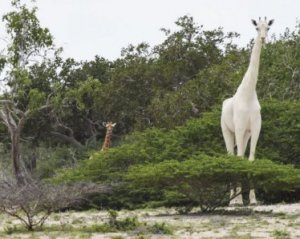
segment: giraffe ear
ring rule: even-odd
[[[252,19],[251,22],[252,20],[253,25],[257,26],[257,22],[256,21]]]
[[[112,127],[115,127],[116,123],[114,123],[113,122]]]
[[[274,19],[273,19],[269,21],[268,24],[270,26],[274,23]]]
[[[105,128],[106,126],[106,122],[102,122],[102,124]]]

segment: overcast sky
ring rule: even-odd
[[[149,1],[141,0],[37,0],[35,5],[39,8],[37,14],[42,26],[49,28],[55,39],[55,44],[64,48],[63,57],[71,57],[77,60],[91,60],[98,55],[110,60],[120,57],[121,49],[131,43],[135,44],[146,42],[152,46],[161,43],[165,38],[163,33],[158,29],[163,28],[175,29],[175,21],[180,17],[187,14],[193,17],[197,24],[204,25],[204,29],[211,30],[222,26],[225,32],[235,31],[241,34],[237,44],[244,47],[256,33],[250,21],[252,18],[256,19],[260,16],[276,19],[269,33],[278,35],[284,32],[286,27],[294,29],[300,14],[300,0],[153,0]],[[0,0],[0,16],[10,11],[10,0]],[[4,37],[4,23],[0,22],[0,38]],[[4,43],[0,39],[0,50],[4,48]],[[31,1],[23,0],[24,4]]]

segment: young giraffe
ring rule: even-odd
[[[102,146],[101,151],[105,151],[104,152],[108,150],[110,146],[111,142],[112,133],[114,126],[115,128],[116,123],[108,122],[106,123],[104,123],[104,125],[106,128],[106,132],[105,139]]]
[[[237,144],[237,155],[243,157],[249,140],[251,136],[250,153],[249,160],[253,162],[255,153],[256,146],[260,132],[261,126],[261,121],[260,106],[256,92],[256,84],[258,79],[260,55],[262,46],[265,42],[269,28],[273,24],[274,20],[269,21],[265,18],[264,20],[259,19],[259,21],[252,20],[253,25],[255,25],[258,34],[253,47],[250,59],[249,67],[245,74],[243,79],[234,96],[228,99],[223,102],[221,121],[221,127],[227,150],[229,154],[234,154],[234,145]],[[239,204],[243,205],[243,201],[241,193],[241,187],[239,184],[237,188],[231,189],[230,197],[234,199],[230,200],[230,205]],[[249,196],[250,204],[257,204],[254,188],[251,188]],[[237,197],[233,198],[237,193]]]

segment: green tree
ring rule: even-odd
[[[151,48],[148,44],[144,42],[135,46],[130,45],[122,50],[122,58],[113,62],[113,69],[111,73],[111,78],[108,84],[103,85],[104,90],[103,101],[105,105],[104,112],[119,123],[119,131],[126,133],[136,129],[145,129],[151,126],[166,127],[166,125],[171,126],[182,121],[185,116],[193,114],[193,109],[203,112],[208,107],[196,104],[195,100],[196,96],[190,97],[188,92],[193,86],[189,88],[184,86],[196,78],[203,71],[216,64],[220,63],[224,57],[225,51],[230,51],[234,49],[234,45],[230,41],[237,35],[234,33],[225,34],[221,28],[209,31],[203,30],[202,26],[198,26],[194,21],[192,17],[184,16],[178,19],[175,24],[178,30],[171,32],[170,30],[162,29],[166,36],[166,40],[162,43]],[[182,109],[176,110],[181,107],[182,105]]]
[[[262,56],[258,86],[258,93],[260,98],[274,98],[282,100],[294,99],[299,100],[300,80],[300,43],[300,27],[299,22],[294,30],[286,29],[286,31],[281,35],[278,38],[274,37],[273,40],[263,52]]]
[[[214,64],[220,63],[223,57],[223,51],[221,47],[230,48],[232,38],[236,37],[237,33],[231,33],[225,34],[221,28],[213,30],[203,30],[203,26],[199,26],[194,22],[194,18],[186,15],[179,18],[175,23],[179,30],[171,33],[171,31],[167,29],[162,29],[167,38],[162,44],[155,46],[153,51],[159,56],[157,62],[161,67],[161,77],[158,79],[164,87],[161,88],[173,91],[178,89],[186,82],[192,79],[202,70]]]
[[[247,51],[240,51],[233,49],[226,53],[222,60],[217,64],[210,65],[207,69],[201,70],[199,72],[195,77],[184,84],[176,91],[168,92],[161,96],[153,98],[150,105],[146,108],[149,115],[154,126],[166,128],[173,128],[179,125],[183,125],[187,119],[198,117],[202,114],[218,104],[221,105],[224,99],[232,95],[237,84],[243,76],[247,59]]]
[[[10,134],[12,157],[12,162],[15,176],[19,184],[23,184],[26,179],[24,172],[20,149],[20,136],[26,120],[31,116],[34,111],[44,109],[47,96],[42,92],[31,87],[32,83],[29,72],[29,68],[32,60],[37,60],[42,55],[46,54],[47,51],[53,47],[52,37],[47,28],[42,28],[36,16],[36,8],[29,9],[18,0],[11,1],[11,3],[15,10],[3,16],[3,20],[6,25],[6,30],[8,35],[9,43],[6,49],[5,66],[7,70],[4,78],[7,84],[8,88],[7,92],[2,96],[1,103],[0,117],[2,122],[7,128]]]

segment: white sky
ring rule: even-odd
[[[43,27],[48,27],[55,39],[55,45],[64,48],[63,57],[71,57],[77,60],[91,60],[98,55],[110,60],[120,57],[121,49],[131,43],[136,44],[147,41],[151,46],[161,43],[165,38],[163,33],[158,29],[163,28],[175,29],[175,21],[180,17],[187,14],[193,17],[197,24],[204,25],[204,29],[211,30],[222,26],[225,32],[235,31],[241,34],[237,44],[244,47],[255,34],[255,30],[250,21],[253,18],[263,17],[274,18],[275,22],[270,30],[270,34],[274,33],[277,35],[284,32],[286,26],[293,30],[300,15],[300,0],[294,0],[154,0],[150,1],[140,0],[35,0],[38,11],[37,15]],[[0,0],[0,16],[10,11],[10,0]],[[0,22],[0,39],[5,35],[3,22]],[[6,45],[0,40],[0,51]],[[31,1],[23,0],[24,4]]]

